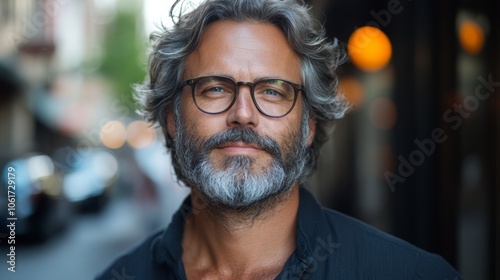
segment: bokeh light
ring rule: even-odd
[[[126,140],[126,129],[123,123],[117,120],[113,120],[108,122],[101,127],[100,136],[103,145],[109,148],[113,149],[117,149],[123,146]]]
[[[348,41],[348,45],[347,46],[349,55],[353,64],[360,69],[369,72],[375,72],[385,67],[390,61],[392,54],[392,46],[390,41],[386,34],[379,29],[371,26],[365,26],[355,30],[351,35]]]
[[[340,79],[339,85],[339,89],[340,93],[344,94],[347,99],[354,110],[362,104],[364,100],[365,90],[363,86],[359,80],[353,77],[346,76]]]
[[[461,46],[467,53],[472,54],[478,54],[483,48],[485,39],[484,32],[481,26],[475,22],[470,20],[465,20],[460,24],[459,31],[459,41]]]
[[[127,126],[127,141],[130,146],[137,149],[144,148],[150,145],[155,141],[156,137],[156,132],[147,122],[141,121],[134,121]]]
[[[378,128],[383,130],[387,130],[391,129],[394,125],[397,119],[397,111],[396,107],[394,103],[391,99],[384,97],[374,100],[370,105],[369,112],[371,121],[374,126]]]

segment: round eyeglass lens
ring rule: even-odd
[[[289,110],[293,107],[295,98],[295,91],[292,85],[286,81],[280,80],[266,80],[258,82],[255,86],[254,92],[255,100],[259,108],[266,114],[273,116],[281,116],[289,112]]]
[[[194,88],[194,97],[196,105],[202,110],[209,113],[218,113],[223,111],[227,109],[231,104],[233,100],[236,88],[236,84],[231,79],[220,77],[209,77],[201,79],[197,82]]]

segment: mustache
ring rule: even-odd
[[[222,132],[212,136],[207,139],[203,145],[203,151],[209,151],[219,145],[232,142],[242,142],[246,144],[254,145],[266,151],[272,155],[279,158],[282,153],[280,147],[277,142],[271,138],[267,136],[262,136],[258,135],[255,131],[249,128],[240,129],[234,128]]]

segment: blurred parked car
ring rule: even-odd
[[[71,218],[72,209],[62,192],[62,180],[61,175],[56,171],[53,160],[49,156],[40,154],[35,154],[12,160],[3,167],[2,178],[3,183],[0,195],[0,205],[4,208],[0,210],[0,216],[2,221],[6,221],[7,217],[16,217],[16,236],[23,237],[30,241],[43,241],[67,225]],[[9,203],[8,194],[15,196],[15,203],[13,212],[14,216],[10,215],[8,208]],[[9,176],[12,180],[10,189],[8,181]]]
[[[77,153],[71,156],[72,161],[65,166],[69,167],[64,171],[63,184],[63,193],[70,202],[77,206],[78,210],[85,212],[98,212],[105,206],[110,197],[110,193],[117,179],[119,168],[118,162],[114,155],[107,151],[99,148],[93,148],[83,153]],[[63,158],[68,158],[67,155]]]

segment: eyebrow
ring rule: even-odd
[[[291,81],[291,80],[284,77],[276,76],[260,76],[255,79],[250,81],[241,81],[244,82],[254,82],[254,83],[259,81],[264,80],[272,79],[289,81],[295,83],[297,82]],[[219,73],[215,72],[217,73],[212,73],[204,74],[193,78],[202,77],[213,76],[217,76],[231,79],[232,80],[237,82],[240,81],[233,76],[227,74],[221,73]],[[301,81],[296,84],[300,84],[303,82]]]

